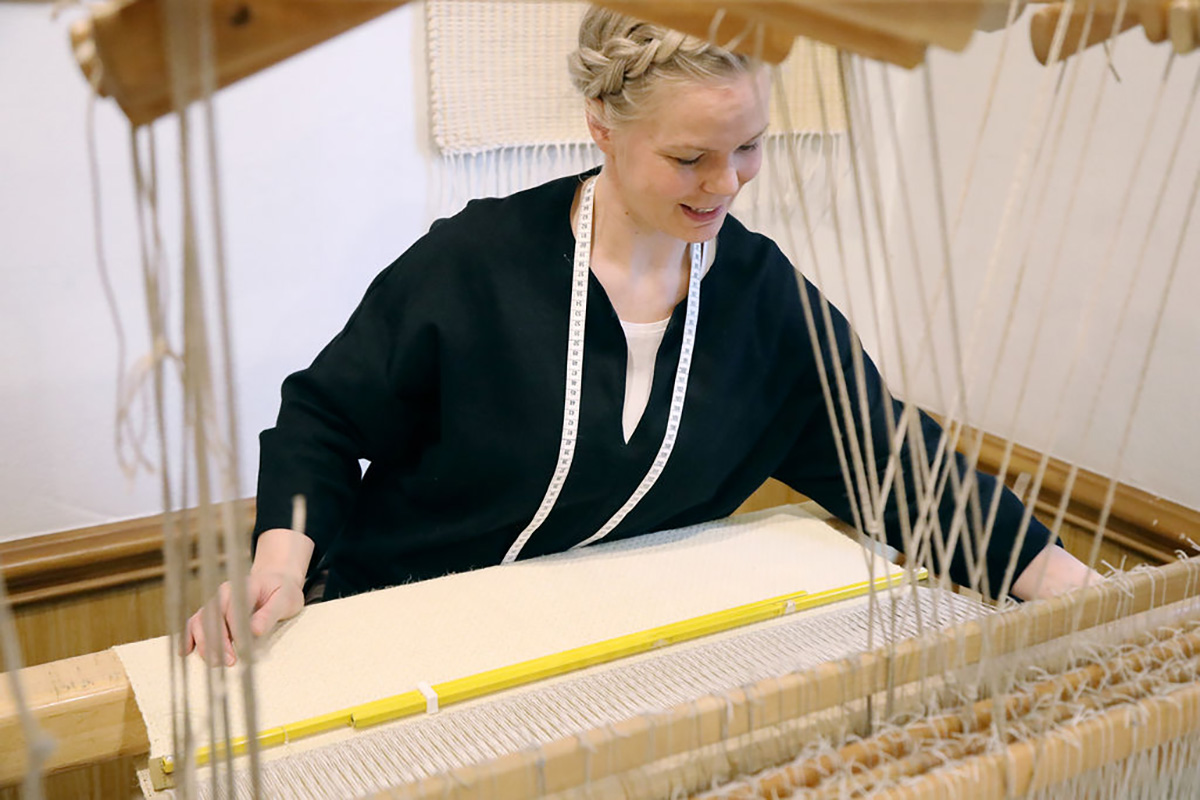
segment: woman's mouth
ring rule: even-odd
[[[703,223],[712,222],[720,216],[723,206],[704,208],[693,207],[685,204],[680,204],[686,216],[697,222]]]

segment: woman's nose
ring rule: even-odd
[[[717,166],[705,176],[702,186],[703,190],[710,194],[717,195],[731,196],[736,193],[739,187],[739,181],[737,171],[734,164],[729,160],[723,165]]]

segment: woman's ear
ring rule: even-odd
[[[586,119],[590,135],[597,146],[602,152],[608,155],[611,148],[611,129],[605,121],[606,117],[603,101],[596,99],[589,99],[586,106]]]

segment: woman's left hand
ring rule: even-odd
[[[1103,576],[1077,559],[1061,547],[1051,544],[1041,551],[1015,580],[1010,593],[1021,600],[1031,600],[1055,596],[1066,593],[1087,584],[1094,585],[1103,580]]]

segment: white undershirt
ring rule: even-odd
[[[641,323],[621,322],[627,341],[627,369],[623,410],[623,427],[624,439],[627,444],[643,414],[651,391],[656,357],[669,322],[669,318],[655,322]]]
[[[649,323],[634,323],[620,320],[627,342],[627,369],[622,419],[624,440],[627,444],[644,413],[651,391],[657,353],[671,319],[666,319]],[[713,262],[716,248],[715,241],[704,243],[704,265],[702,275],[706,274]]]

